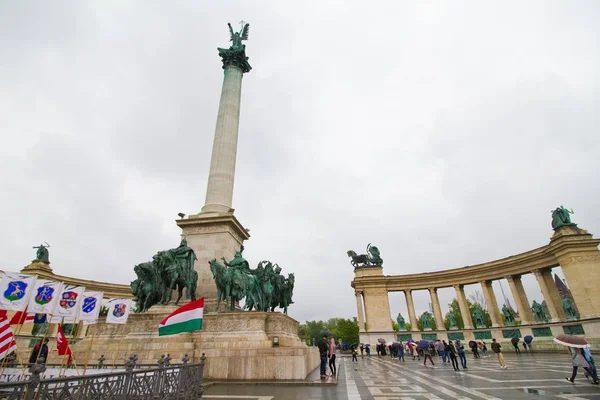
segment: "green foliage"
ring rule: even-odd
[[[318,343],[324,333],[334,337],[336,343],[345,342],[352,344],[359,342],[359,332],[358,323],[356,319],[333,318],[327,321],[306,321],[306,323],[299,326],[298,332],[300,339],[308,345],[312,345],[314,339],[314,343]]]
[[[406,329],[409,333],[412,329],[411,328],[411,324],[409,323],[404,324],[406,325]]]
[[[392,322],[392,327],[395,332],[399,331],[399,324],[395,321],[393,319],[391,320]]]
[[[106,317],[108,313],[108,307],[106,306],[101,306],[99,313],[99,316]]]

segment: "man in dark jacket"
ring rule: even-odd
[[[327,377],[326,373],[327,359],[328,349],[329,351],[328,337],[325,335],[322,340],[323,341],[319,342],[318,347],[320,355],[320,376],[321,378],[325,378]]]
[[[501,345],[497,342],[495,338],[493,338],[491,346],[492,350],[497,356],[501,369],[506,369],[506,365],[504,359],[501,349]]]

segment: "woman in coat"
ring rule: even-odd
[[[569,347],[570,351],[571,351],[573,370],[571,378],[566,378],[569,382],[573,383],[577,373],[578,368],[581,367],[591,375],[592,375],[592,370],[591,372],[590,366],[588,362],[585,358],[581,349],[577,348]],[[593,382],[596,384],[598,382]]]

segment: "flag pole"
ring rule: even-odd
[[[112,368],[113,372],[116,366],[117,357],[119,354],[120,349],[124,338],[123,331],[123,325],[125,324],[121,324],[120,328],[118,331],[120,332],[121,338],[117,347],[117,354],[114,358],[114,359]]]
[[[91,349],[93,345],[94,340],[96,335],[97,329],[97,320],[95,325],[94,323],[94,331],[89,344],[88,348],[86,352],[86,358],[84,366],[83,376],[85,376],[89,361],[89,358],[91,353]]]
[[[47,314],[47,325],[48,325],[44,334],[42,340],[40,344],[40,347],[33,363],[37,363],[39,357],[41,353],[42,348],[44,344],[44,342],[47,337],[50,326],[53,316],[52,314]],[[45,362],[47,363],[48,361],[46,358]]]

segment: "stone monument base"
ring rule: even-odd
[[[241,379],[250,380],[303,379],[319,365],[319,355],[316,347],[307,347],[298,337],[298,322],[287,315],[277,312],[236,312],[204,313],[203,331],[158,337],[158,326],[161,320],[176,307],[168,306],[155,306],[147,313],[130,315],[126,325],[112,325],[100,322],[96,325],[90,326],[87,337],[72,346],[74,360],[79,364],[83,364],[87,358],[93,363],[103,354],[106,359],[105,365],[110,365],[115,361],[121,364],[131,355],[137,354],[139,363],[156,363],[162,354],[169,353],[172,358],[172,363],[180,363],[186,352],[190,359],[198,362],[203,352],[206,356],[205,379]],[[274,346],[274,337],[278,337],[279,346]]]

